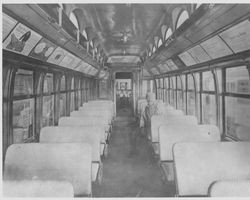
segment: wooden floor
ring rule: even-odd
[[[110,143],[109,154],[107,158],[103,160],[103,182],[94,196],[99,197],[172,197],[175,193],[175,189],[173,184],[167,183],[163,184],[161,180],[161,175],[159,166],[154,158],[145,138],[138,136],[137,138],[136,153],[131,154],[130,151],[131,150],[130,137],[131,132],[134,131],[134,119],[132,116],[132,111],[126,108],[124,108],[116,113],[118,114],[115,121]]]

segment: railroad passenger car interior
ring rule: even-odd
[[[2,188],[2,197],[8,197],[132,197],[250,197],[250,4],[221,3],[127,3],[80,3],[2,4]]]

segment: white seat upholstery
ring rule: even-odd
[[[74,192],[72,184],[68,182],[64,181],[53,181],[33,180],[23,180],[19,181],[3,181],[3,196],[6,197],[23,197],[21,198],[28,197],[69,197],[73,198],[74,196]]]
[[[208,195],[211,197],[250,197],[250,179],[246,180],[233,180],[217,181],[210,185]]]
[[[249,179],[250,177],[250,142],[201,142],[197,143],[176,143],[173,148],[174,162],[174,166],[176,177],[176,183],[178,195],[182,196],[186,196],[207,195],[209,186],[216,180]]]
[[[161,161],[171,161],[173,160],[172,149],[173,145],[178,142],[203,142],[215,142],[220,141],[220,136],[219,132],[208,134],[209,130],[213,130],[208,129],[207,134],[204,133],[206,133],[205,128],[209,128],[209,126],[203,126],[203,124],[201,129],[201,125],[189,124],[184,124],[176,123],[174,124],[164,125],[160,126],[159,131],[159,137],[160,153],[160,157]]]
[[[89,126],[102,127],[102,133],[101,142],[104,143],[105,143],[106,137],[107,137],[107,133],[104,132],[108,132],[109,127],[108,126],[105,122],[105,120],[103,117],[99,116],[80,116],[82,115],[75,117],[63,117],[59,118],[58,126]]]
[[[154,143],[158,143],[159,141],[159,128],[161,125],[174,124],[194,124],[194,125],[198,124],[197,118],[195,116],[187,115],[186,116],[182,115],[153,115],[151,118],[151,141]]]
[[[204,134],[204,136],[209,136],[207,137],[215,141],[220,141],[221,136],[220,135],[220,131],[218,127],[214,125],[210,124],[200,124],[202,125],[198,125],[199,131],[200,129],[200,134]]]
[[[91,146],[87,144],[79,143],[46,143],[26,143],[24,144],[14,144],[8,147],[6,154],[4,166],[4,180],[31,180],[36,179],[41,180],[45,180],[68,181],[73,185],[74,191],[74,196],[87,196],[91,195]]]
[[[103,119],[106,119],[108,124],[111,124],[112,122],[112,115],[109,111],[105,109],[91,108],[81,108],[83,109],[79,109],[79,111],[72,111],[74,112],[70,113],[70,116],[74,116],[76,115],[73,113],[78,113],[78,115],[87,116],[101,116],[105,118]]]
[[[40,143],[64,143],[62,142],[71,143],[85,143],[89,144],[92,148],[92,181],[95,181],[98,173],[98,168],[99,170],[101,160],[100,159],[101,153],[100,140],[101,142],[100,136],[101,138],[101,131],[100,127],[86,126],[74,126],[76,127],[71,126],[67,127],[68,126],[62,127],[54,127],[50,126],[52,127],[45,127],[41,129],[40,136]]]

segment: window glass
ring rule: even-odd
[[[183,11],[178,19],[177,26],[176,24],[176,29],[184,22],[189,18],[189,15],[187,11],[185,11],[187,10]]]
[[[81,79],[79,79],[78,84],[78,107],[80,107],[82,105],[81,100]]]
[[[173,29],[169,28],[168,29],[165,36],[165,40],[167,40],[172,34],[172,30]]]
[[[242,98],[229,97],[225,97],[226,114],[225,118],[226,124],[226,134],[235,138],[242,140],[250,141],[250,99]]]
[[[249,74],[247,68],[244,66],[241,67],[229,68],[226,70],[226,91],[228,92],[244,94],[250,94],[250,83]]]
[[[47,73],[44,79],[44,83],[43,92],[45,93],[49,93],[53,92],[53,74],[49,73]]]
[[[190,115],[195,115],[195,92],[193,91],[188,91],[187,94],[187,114]]]
[[[185,81],[186,76],[184,75],[181,76],[182,79],[183,89],[182,88],[183,92],[183,111],[186,115],[186,79]]]
[[[196,106],[197,110],[197,118],[199,123],[203,123],[201,121],[201,112],[200,105],[201,101],[200,96],[200,92],[198,92],[197,95],[197,108]]]
[[[202,113],[203,123],[206,124],[212,124],[216,125],[216,106],[215,95],[206,94],[202,94]]]
[[[180,76],[177,76],[177,89],[182,89],[182,81]]]
[[[156,47],[160,47],[161,46],[163,42],[162,43],[162,39],[161,38],[158,42],[158,46]]]
[[[70,112],[74,111],[75,109],[75,95],[74,91],[71,91],[71,95],[70,106]],[[71,90],[74,90],[74,78],[73,76],[71,83]]]
[[[74,84],[74,76],[71,81],[71,90],[74,90],[75,89]]]
[[[204,92],[205,91],[215,91],[214,80],[212,72],[208,71],[210,72],[205,72],[202,74],[203,82],[202,84]]]
[[[74,111],[75,109],[75,94],[73,90],[71,93],[70,107],[70,112]]]
[[[77,19],[74,13],[71,12],[69,17],[71,21],[75,26],[78,30],[79,28],[79,27]]]
[[[33,94],[33,71],[24,70],[22,69],[18,69],[15,76],[14,92],[14,96],[23,95],[28,95]]]
[[[23,100],[18,100],[13,102],[13,143],[21,143],[25,141],[25,140],[34,136],[34,130],[33,126],[34,122],[34,99],[27,99]]]
[[[188,76],[188,90],[194,90],[195,87],[194,82],[193,76],[190,74]]]
[[[184,108],[183,99],[184,101],[183,96],[183,92],[179,90],[177,92],[177,109],[179,109],[183,110]]]
[[[222,70],[220,69],[218,69],[214,72],[216,72],[216,76],[218,81],[218,87],[219,91],[217,92],[221,93],[222,91]]]
[[[50,126],[54,125],[54,95],[50,95],[52,96],[44,96],[43,99],[43,104],[42,121],[42,127],[46,126]]]
[[[61,80],[60,91],[65,91],[66,90],[65,77],[66,76],[62,76]]]
[[[142,97],[145,98],[146,98],[147,90],[147,80],[143,80],[142,83]]]
[[[196,90],[199,91],[200,91],[200,74],[199,73],[195,73],[194,75],[193,73],[196,85]]]
[[[61,91],[60,96],[60,101],[59,99],[60,103],[60,112],[59,110],[60,114],[60,118],[62,116],[66,116],[66,93],[63,93],[61,92],[66,90],[65,77],[66,76],[62,76],[61,80],[60,91]]]
[[[172,106],[176,108],[176,99],[175,84],[175,77],[171,77],[170,80],[170,89],[171,87],[170,94],[170,103]]]
[[[164,78],[164,84],[165,90],[164,88],[165,94],[165,102],[169,103],[169,95],[168,97],[169,93],[169,89],[168,78],[166,78],[168,77]]]
[[[60,96],[60,118],[62,116],[66,116],[66,93],[61,93]]]
[[[161,87],[159,86],[160,82],[159,84],[159,79],[156,79],[157,88]]]

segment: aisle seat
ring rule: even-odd
[[[73,186],[74,190],[74,196],[91,196],[91,146],[87,144],[79,143],[25,143],[23,144],[13,144],[8,147],[6,154],[4,166],[4,175],[3,173],[4,180],[14,180],[18,181],[25,180],[45,180],[66,181],[70,182]]]
[[[101,127],[103,128],[102,143],[105,143],[105,141],[107,138],[107,136],[109,128],[104,117],[100,116],[88,116],[80,114],[77,114],[77,111],[74,111],[74,116],[63,117],[59,118],[58,126],[96,126]]]
[[[114,106],[115,106],[113,101],[109,100],[105,101],[101,100],[95,100],[93,101],[89,101],[88,104],[91,105],[105,105],[106,107],[106,105],[110,107],[113,113],[114,116],[115,112]]]
[[[83,108],[79,108],[79,110],[74,112],[78,112],[89,116],[97,116],[95,115],[103,116],[107,121],[110,126],[112,123],[113,118],[112,113],[108,110],[104,108],[92,107],[83,107],[85,108],[81,107]]]
[[[206,196],[208,192],[209,187],[214,181],[221,180],[225,180],[250,179],[250,142],[205,142],[193,143],[176,143],[173,148],[174,163],[174,167],[176,178],[176,182],[177,192],[179,196]]]
[[[151,118],[151,140],[154,144],[154,142],[159,142],[159,128],[161,125],[165,125],[174,123],[187,124],[192,124],[197,125],[198,123],[197,119],[195,116],[189,115],[176,115],[178,116],[172,115],[153,115]]]
[[[201,125],[185,124],[181,124],[175,123],[177,124],[162,125],[160,126],[159,131],[159,139],[160,153],[160,157],[161,161],[173,161],[172,148],[175,143],[180,142],[215,142],[220,141],[220,134],[217,127],[214,125]],[[207,128],[207,131],[204,130]],[[212,131],[215,130],[215,132]]]
[[[250,197],[250,178],[247,180],[228,180],[216,181],[209,186],[208,196],[213,197]]]
[[[189,115],[176,115],[178,116],[172,115],[153,115],[151,119],[151,144],[154,150],[154,152],[157,156],[159,153],[159,127],[162,125],[171,125],[175,124],[179,125],[186,124],[190,124],[197,125],[198,123],[197,119],[195,116]]]
[[[45,197],[51,197],[49,198],[56,197],[66,197],[73,198],[74,196],[74,192],[72,184],[68,182],[64,181],[56,181],[36,180],[22,180],[18,181],[3,181],[3,197],[10,197],[15,198],[19,197],[23,198],[40,197],[40,198]]]
[[[40,136],[40,140],[39,138],[40,143],[86,143],[90,145],[92,149],[92,180],[93,182],[97,180],[99,170],[100,171],[102,171],[101,167],[102,167],[100,156],[101,156],[100,142],[101,132],[101,128],[99,127],[87,126],[73,126],[55,127],[49,126],[51,127],[45,127],[41,129]]]
[[[167,180],[170,181],[174,180],[173,166],[172,161],[173,163],[173,158],[172,149],[173,145],[178,142],[193,142],[198,141],[198,142],[202,141],[207,142],[215,142],[220,141],[220,134],[219,130],[216,126],[212,125],[202,125],[183,123],[176,121],[176,123],[174,123],[167,125],[161,125],[159,129],[159,150],[161,165]]]

